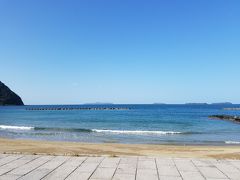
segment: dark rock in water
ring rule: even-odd
[[[208,117],[210,118],[216,119],[227,120],[240,123],[240,116],[236,116],[224,115],[213,115],[211,116]]]
[[[4,84],[0,81],[0,105],[24,105],[23,102],[19,96],[12,91]]]

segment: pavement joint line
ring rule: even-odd
[[[43,179],[48,175],[54,171],[61,166],[72,157],[69,157],[59,165],[58,166],[54,168],[49,172],[41,178],[39,179],[42,180]],[[54,159],[58,157],[56,155],[56,157],[52,159],[49,161],[47,161],[49,162]],[[38,169],[40,167],[39,165]],[[46,163],[47,163],[47,162],[46,162]]]
[[[118,162],[115,170],[111,178],[112,180],[117,170],[121,160],[121,157]]]
[[[4,164],[0,165],[0,167],[1,167],[12,162],[22,158],[25,157],[23,155],[18,158],[12,160]],[[8,155],[8,157],[9,157],[9,156]]]
[[[156,160],[156,158],[154,158],[156,168],[158,179],[159,180],[160,180],[159,171],[158,173],[158,168]]]
[[[175,162],[175,159],[173,157],[172,160],[174,164],[174,165],[176,168],[179,174],[181,179],[183,180],[183,178]]]
[[[204,179],[207,179],[200,170],[194,163],[192,160],[192,158],[190,161],[193,165],[198,171]]]
[[[229,177],[222,171],[215,165],[214,165],[219,171],[223,173],[223,175],[225,175],[228,179],[232,179]],[[221,163],[221,162],[220,161],[220,163]]]
[[[30,173],[37,169],[48,162],[55,158],[54,156],[53,158],[52,158],[48,160],[44,163],[39,166],[38,166],[25,174],[18,178],[16,179],[20,179]],[[43,156],[39,156],[38,158],[34,159],[35,160]]]
[[[81,162],[72,172],[67,175],[64,179],[65,180],[73,173],[75,173],[73,172],[77,170],[76,169],[80,167],[87,159],[87,157],[85,157],[84,161]]]
[[[21,165],[22,166],[23,166],[41,157],[39,156],[37,156],[37,157]],[[18,167],[20,166],[16,167],[10,170],[9,171],[2,174],[0,176],[2,176],[18,168],[20,168]],[[19,158],[22,159],[24,157],[25,157],[27,156],[23,156],[22,158]],[[20,159],[18,159],[18,160],[19,160]]]
[[[137,172],[138,169],[139,157],[137,157],[137,161],[135,174],[135,180],[136,180],[137,176],[137,174],[138,170]]]
[[[91,174],[88,179],[89,180],[97,169],[103,161],[105,158],[106,157],[104,157],[94,170]]]

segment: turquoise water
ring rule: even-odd
[[[151,105],[78,105],[72,106],[32,106],[10,107],[0,107],[0,136],[17,139],[27,139],[50,140],[65,141],[88,142],[103,142],[126,143],[168,144],[209,144],[213,145],[232,144],[240,144],[240,124],[226,121],[209,119],[208,116],[218,114],[240,115],[240,111],[235,111],[223,110],[223,108],[230,107],[240,107],[240,105]],[[122,107],[131,108],[128,110],[82,110],[60,111],[30,111],[25,109],[36,107]]]

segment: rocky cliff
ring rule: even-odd
[[[12,91],[4,84],[0,81],[0,105],[24,105],[23,102],[19,96]]]

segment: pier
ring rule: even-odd
[[[61,111],[76,110],[128,110],[131,108],[119,107],[37,107],[35,108],[26,108],[26,110],[33,111]]]

